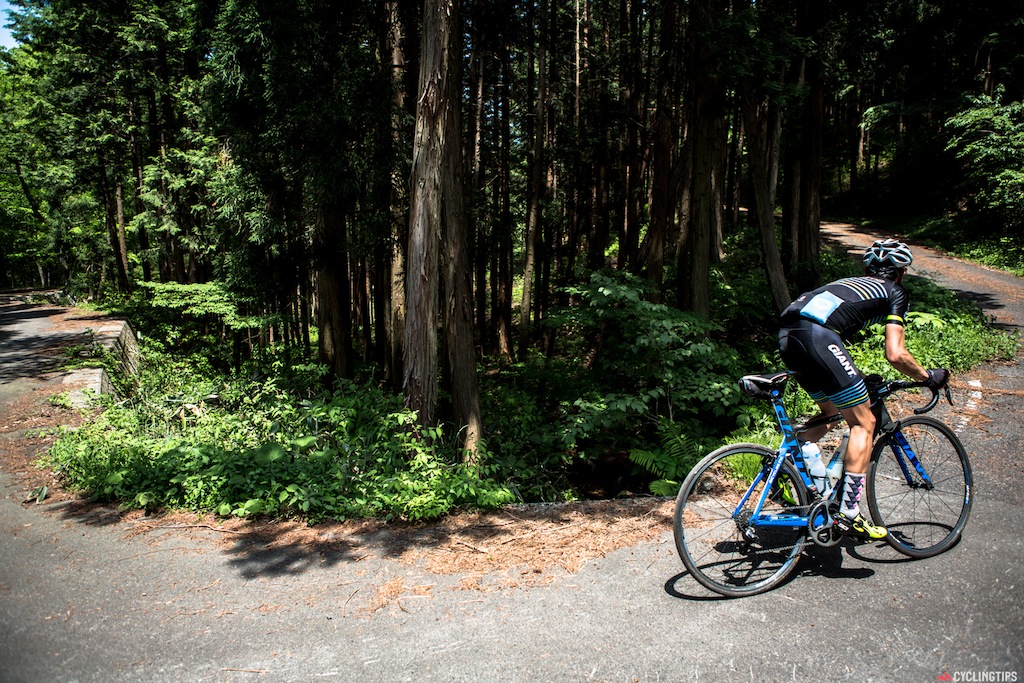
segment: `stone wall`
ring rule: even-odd
[[[114,355],[117,360],[118,369],[125,377],[135,377],[139,371],[140,353],[136,337],[131,327],[126,321],[113,320],[93,331],[93,340]],[[73,407],[80,408],[87,406],[91,397],[102,394],[108,394],[120,397],[104,368],[82,368],[70,372],[62,379]]]

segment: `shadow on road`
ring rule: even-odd
[[[41,375],[55,370],[64,350],[85,342],[89,338],[83,335],[85,327],[65,330],[51,328],[50,319],[65,313],[67,309],[25,304],[0,306],[0,384],[22,379],[36,379]],[[91,321],[102,321],[107,319],[101,315],[74,318],[77,324],[86,324]]]
[[[774,591],[804,578],[815,576],[839,580],[862,580],[874,576],[876,572],[870,567],[843,567],[844,554],[861,562],[886,564],[910,561],[912,559],[899,554],[883,542],[866,544],[847,538],[839,545],[828,548],[814,546],[807,548],[801,556],[795,569]],[[711,601],[728,599],[701,586],[685,571],[667,580],[664,591],[675,598],[693,601]]]

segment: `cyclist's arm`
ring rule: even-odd
[[[903,325],[890,323],[885,325],[885,353],[887,361],[895,368],[903,374],[917,381],[927,381],[929,376],[926,370],[920,366],[905,346],[905,333]]]

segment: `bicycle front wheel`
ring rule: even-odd
[[[866,491],[869,508],[875,523],[885,526],[889,532],[886,541],[899,552],[914,558],[930,557],[945,551],[958,541],[969,516],[972,503],[972,473],[966,452],[960,441],[948,426],[930,417],[912,416],[900,422],[899,428],[889,435],[883,435],[874,445],[868,470]]]
[[[765,592],[782,582],[793,569],[806,541],[807,527],[751,526],[749,520],[765,486],[765,479],[777,452],[761,445],[747,443],[726,446],[711,453],[698,463],[683,482],[677,498],[674,519],[674,538],[681,560],[692,577],[708,589],[728,597],[739,597]],[[806,490],[792,463],[786,460],[761,511],[765,514],[799,513],[807,510]],[[739,504],[749,490],[749,495],[741,509]]]

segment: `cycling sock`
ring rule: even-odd
[[[840,511],[845,515],[851,518],[856,517],[859,513],[859,502],[863,488],[865,473],[856,474],[847,472],[844,478],[844,485]]]

